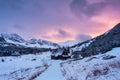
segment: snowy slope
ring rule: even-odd
[[[79,51],[80,54],[78,55],[81,55],[83,57],[90,57],[88,56],[96,55],[100,53],[104,53],[116,47],[120,47],[120,23],[116,25],[111,29],[105,33],[90,40],[77,44],[76,45],[72,47],[73,51]]]
[[[65,76],[67,80],[120,80],[119,73],[120,75],[120,48],[115,48],[110,51],[104,54],[100,54],[95,56],[88,57],[81,60],[76,61],[72,61],[72,60],[61,64],[62,71]]]
[[[21,43],[26,41],[21,37],[19,35],[15,34],[11,33],[13,34],[2,33],[1,35],[0,33],[0,36],[4,38],[5,40],[9,42],[10,41],[17,42]]]
[[[60,46],[56,43],[55,43],[45,40],[37,39],[39,40],[35,39],[30,39],[32,40],[28,40],[26,44],[28,46],[32,47],[36,47],[41,48],[39,47],[44,48],[58,48]]]
[[[77,44],[72,46],[71,49],[73,51],[80,51],[84,48],[88,46],[94,41],[96,40],[92,39],[81,43],[79,43]]]
[[[45,40],[38,39],[24,40],[23,38],[16,34],[12,34],[2,33],[1,35],[0,33],[0,37],[3,37],[7,43],[10,43],[23,46],[26,47],[30,47],[43,48],[57,48],[60,46],[56,43],[55,43]]]

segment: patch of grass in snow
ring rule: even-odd
[[[49,66],[37,66],[39,67],[31,68],[19,69],[19,70],[12,72],[8,75],[6,76],[8,76],[8,80],[33,80],[38,76],[44,72]]]
[[[94,60],[94,61],[87,62],[85,61],[81,61],[67,62],[61,63],[61,69],[63,74],[66,78],[68,80],[96,80],[98,79],[93,79],[93,77],[101,76],[105,75],[109,75],[107,74],[112,73],[111,70],[118,69],[120,70],[120,60],[119,58],[117,59],[111,60],[105,61],[107,60],[99,60],[98,58],[98,61]],[[104,78],[103,80],[105,80]],[[117,80],[116,78],[115,80]]]
[[[86,77],[86,80],[90,80],[88,79],[92,80],[94,78],[91,79],[89,78],[94,77],[102,76],[105,75],[103,76],[107,75],[112,72],[113,69],[119,69],[120,71],[120,61],[118,60],[119,61],[116,60],[114,61],[113,61],[106,63],[94,64],[93,69],[89,71],[89,72]],[[117,77],[116,80],[118,80]],[[113,77],[115,77],[114,75]],[[118,75],[118,77],[119,77],[119,76]]]

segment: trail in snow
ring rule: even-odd
[[[52,60],[51,62],[51,66],[43,73],[38,77],[34,80],[65,80],[64,75],[63,77],[60,67],[60,63],[63,61],[56,60]]]

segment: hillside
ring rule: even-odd
[[[65,75],[66,80],[120,80],[119,73],[120,75],[120,47],[116,48],[115,48],[110,51],[103,54],[95,55],[96,56],[87,57],[81,60],[72,60],[65,62],[61,63],[61,66],[64,77]]]
[[[35,54],[40,52],[49,51],[49,50],[58,48],[60,46],[56,43],[54,43],[49,41],[38,39],[40,40],[34,39],[28,40],[24,40],[23,38],[16,34],[0,34],[0,56],[8,56],[15,55],[15,56],[23,54]]]
[[[77,44],[76,45],[71,47],[71,48],[74,52],[75,53],[79,53],[79,55],[83,56],[81,57],[86,57],[99,54],[101,53],[102,54],[106,52],[111,50],[116,47],[120,47],[120,23],[118,24],[110,30],[99,36],[90,40]]]

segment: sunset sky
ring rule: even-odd
[[[0,33],[16,33],[21,36],[25,39],[29,39],[33,38],[51,40],[49,41],[59,42],[69,40],[76,40],[83,41],[99,35],[103,33],[111,28],[115,25],[120,22],[120,0],[0,0]]]

